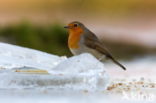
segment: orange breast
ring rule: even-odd
[[[82,34],[83,30],[80,28],[75,29],[77,30],[69,30],[69,34],[68,43],[69,48],[75,49],[79,48],[79,44],[80,38]]]

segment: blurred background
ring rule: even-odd
[[[140,57],[148,55],[156,54],[156,1],[152,0],[0,0],[0,41],[13,44],[35,49],[54,54],[62,56],[63,55],[72,56],[67,46],[67,39],[68,35],[66,30],[62,27],[72,21],[79,21],[83,23],[97,35],[115,57],[119,59],[129,60],[136,57]]]

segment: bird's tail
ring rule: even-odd
[[[126,70],[126,68],[116,60],[111,56],[108,57],[113,61],[113,62],[119,66],[124,70]]]

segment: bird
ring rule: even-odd
[[[101,61],[105,58],[108,58],[109,59],[124,70],[126,70],[126,68],[121,64],[111,55],[107,49],[94,33],[87,28],[84,24],[78,21],[74,21],[70,23],[66,26],[63,27],[67,29],[68,29],[68,35],[69,33],[68,40],[68,46],[70,50],[73,55],[78,55],[84,53],[89,53],[91,54]]]

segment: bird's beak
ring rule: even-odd
[[[72,28],[69,26],[64,26],[64,28],[68,29]]]
[[[64,28],[68,29],[70,27],[68,26],[64,26]]]

